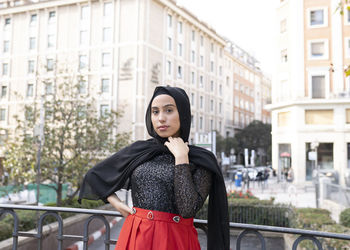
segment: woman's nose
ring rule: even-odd
[[[160,112],[158,116],[158,120],[161,121],[165,121],[165,116],[163,112]]]

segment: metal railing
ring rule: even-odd
[[[47,216],[53,216],[57,219],[58,225],[58,231],[56,237],[58,244],[58,249],[62,250],[63,241],[68,240],[83,241],[83,250],[88,249],[88,242],[89,238],[88,231],[89,225],[92,220],[96,218],[100,220],[104,223],[106,231],[104,238],[105,249],[108,250],[111,244],[116,244],[117,240],[110,239],[110,226],[105,216],[114,216],[121,217],[120,213],[111,211],[88,209],[84,209],[57,207],[36,206],[16,205],[0,204],[0,220],[4,214],[11,214],[14,220],[12,237],[13,241],[12,249],[15,250],[18,248],[18,236],[36,238],[38,242],[38,250],[42,250],[43,232],[43,222]],[[264,237],[261,232],[273,232],[283,234],[299,235],[293,243],[292,250],[296,250],[300,242],[307,240],[311,240],[319,250],[322,249],[322,244],[318,237],[323,238],[330,238],[350,241],[350,235],[334,233],[316,231],[299,229],[282,227],[257,225],[237,223],[230,223],[230,228],[233,229],[243,230],[237,235],[236,245],[236,249],[241,250],[242,240],[247,234],[253,234],[257,236],[260,241],[262,250],[266,250],[266,242]],[[84,222],[84,231],[83,235],[63,235],[63,228],[64,226],[62,217],[59,214],[59,212],[65,212],[81,214],[87,214],[92,215]],[[19,219],[15,210],[45,211],[40,217],[38,222],[37,233],[21,232],[19,230]],[[207,232],[207,221],[195,219],[194,221],[195,227],[200,228],[206,232]]]

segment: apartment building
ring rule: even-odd
[[[227,56],[231,75],[233,79],[233,103],[231,111],[234,118],[232,121],[234,131],[241,130],[251,122],[254,120],[259,120],[265,123],[271,123],[270,112],[264,107],[270,103],[271,91],[271,80],[261,71],[259,63],[256,58],[251,55],[232,41],[228,41],[225,52]]]
[[[344,73],[350,62],[349,42],[350,38],[350,13],[346,5],[342,16],[337,9],[339,1],[333,0],[306,0],[300,1],[280,0],[277,9],[278,30],[277,31],[278,43],[275,56],[277,67],[273,77],[272,98],[271,110],[272,114],[272,164],[282,174],[291,167],[294,171],[295,181],[301,183],[313,180],[313,172],[315,168],[315,162],[309,153],[317,148],[318,155],[317,159],[320,170],[329,169],[338,173],[340,183],[344,185],[344,174],[346,169],[350,167],[350,96],[349,77]]]
[[[55,92],[55,77],[60,64],[69,65],[83,77],[80,90],[93,96],[97,101],[97,110],[123,110],[120,130],[131,131],[133,140],[144,139],[148,136],[144,123],[145,110],[154,88],[159,85],[179,86],[186,90],[192,104],[192,132],[190,138],[192,143],[196,132],[205,133],[215,129],[224,135],[224,95],[225,91],[224,60],[224,50],[226,43],[216,32],[185,9],[176,5],[177,2],[166,0],[130,1],[114,0],[98,1],[78,0],[60,1],[56,0],[46,1],[0,1],[0,86],[1,90],[0,109],[0,127],[8,129],[14,128],[13,114],[21,113],[21,104],[39,101],[42,94]],[[52,85],[44,86],[38,82],[38,76],[52,78]],[[23,98],[15,96],[17,91]]]

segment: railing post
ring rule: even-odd
[[[13,244],[12,248],[13,250],[17,250],[18,242],[18,230],[19,222],[17,214],[11,209],[1,209],[0,212],[0,217],[5,215],[7,213],[12,215],[14,220],[14,227],[12,235],[13,240]]]
[[[56,212],[50,212],[48,211],[41,215],[38,224],[38,232],[37,237],[39,242],[38,243],[38,250],[41,250],[42,248],[42,237],[43,237],[42,233],[43,225],[43,221],[46,217],[50,215],[54,216],[57,220],[58,224],[58,233],[57,237],[58,241],[58,250],[62,250],[62,244],[63,238],[62,240],[63,232],[63,221],[61,216]]]
[[[86,250],[88,249],[88,240],[89,242],[88,228],[91,221],[96,218],[102,220],[102,221],[105,225],[106,230],[105,243],[105,249],[108,250],[109,250],[109,246],[110,228],[109,224],[105,217],[101,215],[93,215],[86,219],[84,226],[84,230],[83,245],[83,249]]]

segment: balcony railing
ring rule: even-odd
[[[106,231],[104,242],[106,250],[110,247],[111,244],[116,244],[117,240],[115,239],[110,239],[110,226],[105,216],[121,217],[120,213],[112,211],[99,210],[56,207],[36,206],[16,205],[0,204],[0,219],[4,217],[3,214],[10,214],[14,219],[12,236],[13,240],[12,250],[16,250],[18,247],[18,236],[36,238],[38,242],[38,250],[42,250],[42,242],[44,237],[43,230],[44,221],[47,216],[53,216],[57,219],[58,225],[58,231],[56,237],[58,244],[58,249],[63,249],[63,241],[68,240],[83,241],[83,250],[88,249],[88,241],[89,239],[88,230],[90,222],[94,219],[99,219],[104,223]],[[230,223],[230,228],[232,229],[241,230],[237,237],[236,244],[236,249],[239,250],[242,248],[242,239],[248,234],[254,234],[260,241],[262,250],[266,250],[266,242],[264,237],[261,232],[273,232],[283,234],[287,234],[298,235],[298,236],[292,245],[292,250],[296,250],[300,242],[304,240],[311,240],[319,250],[322,249],[322,244],[319,238],[330,238],[350,241],[350,235],[325,232],[307,230],[291,228],[247,224],[235,223]],[[59,212],[65,212],[92,215],[86,219],[84,225],[84,231],[83,235],[63,235],[63,228],[64,226],[62,217],[59,214]],[[44,212],[40,217],[37,224],[37,233],[21,232],[19,230],[19,220],[17,214],[14,210],[21,210],[42,211]],[[206,232],[207,226],[207,221],[195,219],[194,221],[195,227],[200,228]]]

